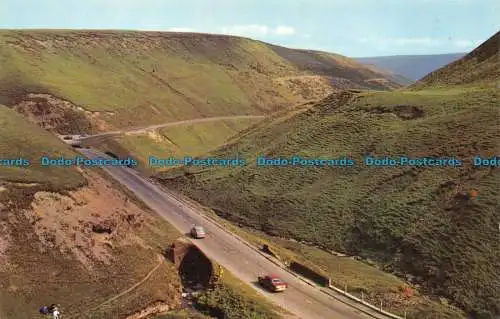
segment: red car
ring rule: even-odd
[[[288,287],[287,283],[286,283],[279,278],[275,276],[259,276],[258,278],[258,282],[260,285],[273,292],[278,292],[286,290]]]

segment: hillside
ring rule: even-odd
[[[500,31],[499,31],[478,47],[461,59],[443,67],[425,76],[412,86],[415,88],[419,88],[427,86],[446,85],[492,84],[499,81],[500,77]]]
[[[375,66],[382,70],[387,70],[393,73],[407,79],[407,82],[401,84],[405,85],[418,80],[430,73],[446,65],[463,57],[467,53],[451,53],[449,54],[419,55],[407,55],[385,56],[371,57],[353,58],[357,61],[363,64]]]
[[[54,112],[60,117],[68,109],[85,116],[96,130],[148,125],[202,117],[250,114],[260,114],[326,96],[335,88],[387,89],[399,86],[373,70],[345,57],[323,53],[299,51],[300,61],[292,57],[296,51],[245,38],[220,35],[155,32],[103,31],[0,31],[0,103],[10,106],[21,104],[26,113],[40,112],[48,102],[55,105],[47,115],[51,120]],[[37,93],[36,100],[27,93]]]
[[[31,165],[26,167],[0,166],[0,318],[31,318],[41,305],[59,302],[65,314],[76,315],[101,303],[143,279],[146,274],[156,267],[150,282],[146,281],[138,290],[124,296],[117,301],[95,310],[94,314],[104,317],[120,318],[149,306],[152,302],[161,302],[169,308],[178,307],[181,284],[175,267],[161,256],[162,249],[180,235],[175,229],[150,213],[138,202],[94,170],[77,171],[71,168],[41,167],[38,158],[44,154],[55,156],[76,156],[73,151],[51,134],[28,122],[13,110],[0,105],[0,158],[6,159],[23,157],[32,161]]]
[[[408,280],[420,291],[430,295],[446,298],[477,318],[491,318],[500,314],[500,285],[497,279],[500,275],[500,249],[498,237],[499,205],[499,169],[473,167],[471,161],[476,154],[488,158],[500,153],[499,139],[498,94],[494,88],[471,88],[457,87],[452,89],[366,93],[339,92],[333,94],[318,104],[304,106],[293,114],[282,112],[242,132],[225,146],[207,155],[224,158],[238,156],[246,160],[247,165],[240,167],[189,167],[161,174],[159,178],[163,183],[212,208],[221,216],[238,224],[254,228],[274,236],[296,239],[309,244],[374,260],[383,268]],[[373,156],[452,157],[463,160],[462,167],[366,167],[361,160],[369,153]],[[306,158],[337,158],[348,155],[358,163],[351,167],[256,166],[258,155],[274,158],[289,158],[296,155]],[[449,318],[441,314],[430,314],[421,309],[413,314],[412,318]]]
[[[181,274],[187,272],[164,257],[165,251],[181,234],[173,227],[151,211],[128,191],[124,190],[98,169],[79,169],[41,166],[38,158],[44,155],[71,157],[77,155],[72,149],[50,133],[30,122],[13,110],[0,105],[0,318],[15,319],[35,318],[40,306],[59,303],[64,318],[139,318],[139,313],[149,312],[153,314],[170,310],[176,313],[181,307],[181,293],[185,283]],[[222,314],[230,311],[252,315],[256,313],[262,318],[277,318],[276,308],[239,281],[227,276],[221,282],[221,287],[230,291],[219,291],[216,297],[225,305],[203,305],[205,311],[210,311],[212,306]],[[7,161],[21,158],[31,160],[31,165],[21,167],[8,165]],[[188,309],[194,318],[206,318],[192,309]],[[211,294],[209,290],[204,295],[210,302]]]
[[[239,132],[260,121],[261,118],[217,120],[212,122],[185,124],[149,131],[148,133],[139,135],[127,135],[108,140],[97,146],[103,151],[112,153],[121,157],[133,156],[138,162],[139,170],[148,175],[167,169],[164,167],[151,167],[147,164],[149,156],[154,156],[160,158],[166,158],[170,157],[181,158],[185,156],[192,157],[198,156],[208,152],[224,144],[226,140]]]

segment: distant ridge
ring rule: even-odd
[[[433,85],[477,84],[484,83],[491,83],[500,79],[500,31],[499,31],[471,52],[464,57],[429,74],[424,77],[413,86],[415,87]]]
[[[364,64],[373,65],[381,69],[385,69],[410,80],[410,82],[418,80],[427,74],[438,69],[443,66],[448,64],[463,57],[467,53],[462,53],[439,54],[431,55],[400,55],[388,56],[370,57],[356,58],[354,59]]]

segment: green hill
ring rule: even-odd
[[[418,88],[428,86],[464,84],[465,85],[484,84],[497,82],[500,78],[500,31],[499,31],[474,50],[462,58],[447,65],[425,76],[411,87]]]
[[[71,104],[63,106],[82,112],[101,130],[154,124],[194,118],[249,114],[261,114],[305,101],[325,97],[335,87],[387,89],[399,86],[375,71],[345,57],[319,52],[303,52],[274,46],[245,38],[219,35],[158,32],[100,31],[2,30],[0,34],[0,102],[10,107],[30,98],[27,93],[44,93]],[[300,62],[291,57],[295,51],[300,55]]]
[[[244,129],[261,120],[261,118],[242,119],[220,120],[205,123],[183,124],[152,131],[142,135],[135,135],[121,136],[111,140],[106,141],[98,146],[101,150],[115,154],[121,157],[133,156],[138,161],[140,170],[144,173],[149,175],[168,168],[159,166],[152,168],[148,165],[148,157],[153,156],[160,158],[183,158],[184,156],[193,157],[201,155],[224,144],[226,140]]]
[[[22,115],[9,108],[0,105],[0,318],[19,319],[34,318],[40,306],[58,303],[65,318],[127,318],[145,309],[152,310],[157,309],[180,310],[182,281],[178,269],[164,257],[165,249],[181,235],[176,229],[152,212],[141,202],[97,169],[81,169],[41,166],[39,159],[42,155],[71,157],[77,155],[72,149],[50,133],[25,119]],[[217,294],[218,300],[233,302],[219,307],[222,312],[232,311],[244,313],[258,312],[262,318],[276,318],[278,309],[255,294],[250,294],[241,282],[226,275],[221,286],[231,291]],[[21,157],[30,161],[30,165],[21,167],[6,164]],[[206,296],[210,301],[211,295],[207,291]]]
[[[330,250],[340,251],[374,260],[386,270],[408,279],[418,288],[431,296],[445,297],[476,318],[492,318],[500,314],[500,275],[499,206],[499,167],[474,167],[471,162],[476,155],[488,158],[499,155],[499,95],[494,83],[477,86],[454,86],[411,91],[354,93],[347,91],[335,93],[315,105],[306,105],[292,113],[282,112],[242,132],[228,144],[209,155],[223,158],[241,156],[248,164],[241,167],[187,167],[162,174],[158,177],[167,185],[214,209],[219,215],[236,223],[252,227],[271,235],[294,239]],[[369,154],[382,158],[386,156],[431,157],[454,157],[463,161],[461,167],[366,167],[362,159]],[[306,158],[336,158],[346,156],[353,158],[357,164],[351,167],[256,166],[258,155],[274,158],[289,158],[296,155]]]
[[[158,265],[158,271],[137,290],[118,299],[124,306],[115,302],[95,310],[98,316],[117,318],[141,309],[156,300],[176,308],[179,302],[180,279],[172,263],[159,258],[162,247],[181,235],[167,223],[158,218],[145,213],[145,208],[126,194],[96,171],[92,170],[81,171],[71,168],[41,166],[39,159],[43,155],[72,157],[76,155],[70,147],[48,132],[36,125],[28,122],[23,116],[8,108],[0,106],[0,193],[0,318],[32,318],[41,305],[59,302],[64,314],[74,317],[89,308],[96,306],[142,280],[150,270]],[[3,160],[22,158],[31,160],[31,165],[25,167],[7,166]],[[96,232],[97,225],[113,231],[109,234]]]
[[[4,106],[0,105],[0,159],[13,159],[22,157],[30,161],[32,165],[22,166],[0,165],[0,181],[19,183],[37,183],[54,190],[75,188],[85,185],[86,181],[81,174],[72,168],[42,167],[38,159],[45,154],[57,154],[60,156],[74,156],[75,154],[71,148],[63,143],[56,137],[52,134],[43,130],[38,126],[29,122],[20,114]]]

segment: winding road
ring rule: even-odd
[[[204,225],[208,236],[202,240],[193,240],[194,244],[208,257],[218,262],[241,280],[245,282],[272,301],[293,314],[286,318],[321,319],[340,319],[385,318],[360,305],[357,310],[351,306],[344,296],[328,294],[317,287],[309,284],[282,268],[265,257],[255,249],[213,222],[172,194],[166,192],[147,179],[139,175],[135,170],[125,167],[103,167],[115,180],[129,189],[162,217],[186,235],[194,224]],[[276,274],[289,283],[289,289],[283,293],[275,294],[266,292],[255,284],[257,276],[264,274]],[[94,149],[78,149],[83,154],[89,158],[109,158],[108,156]]]
[[[95,146],[100,143],[109,138],[125,134],[128,135],[140,134],[144,134],[148,131],[154,130],[167,127],[189,124],[194,124],[206,122],[210,122],[226,120],[253,119],[261,119],[265,117],[260,115],[239,115],[235,116],[230,116],[212,117],[193,119],[179,121],[153,125],[137,128],[133,128],[125,130],[114,131],[101,133],[87,136],[83,137],[79,137],[79,141],[87,145],[91,146]]]

